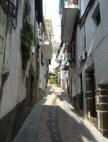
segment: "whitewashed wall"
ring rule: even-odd
[[[47,72],[46,60],[43,54],[43,61],[44,65],[41,64],[41,54],[42,52],[40,47],[40,50],[39,55],[40,53],[39,58],[39,67],[40,65],[39,71],[40,69],[39,78],[39,88],[41,88],[44,92],[46,89],[46,72],[47,74],[46,70]]]
[[[93,61],[95,64],[95,70],[96,80],[96,84],[98,84],[105,81],[106,82],[108,82],[108,78],[107,74],[108,70],[107,64],[108,58],[108,46],[107,48],[108,42],[108,14],[108,9],[106,5],[108,5],[108,1],[104,0],[96,0],[95,5],[94,3],[93,7],[90,12],[87,19],[85,24],[86,34],[86,47],[88,54],[92,54],[93,56]],[[100,2],[101,21],[101,22],[97,28],[94,24],[94,22],[92,16],[95,8],[98,2]],[[104,71],[103,69],[104,67]]]
[[[80,0],[81,8],[81,17],[84,13],[87,5],[90,0]]]
[[[21,41],[20,36],[22,28],[22,21],[24,9],[24,1],[26,0],[21,0],[18,14],[17,25],[16,29],[13,28],[12,30],[12,34],[10,33],[7,34],[6,44],[6,48],[5,67],[7,67],[9,72],[9,75],[7,80],[4,85],[3,90],[2,98],[0,106],[0,118],[2,118],[4,116],[16,106],[16,105],[24,100],[26,96],[25,78],[24,74],[22,70],[22,65],[21,48]],[[32,13],[33,9],[32,8],[34,7],[33,5],[34,1],[32,0],[30,4],[31,4],[31,21],[32,23],[34,22]]]
[[[93,57],[93,61],[88,61],[86,64],[86,66],[90,66],[90,62],[91,64],[92,62],[95,64],[95,68],[96,84],[97,85],[100,83],[104,82],[108,82],[108,45],[108,11],[107,4],[108,6],[108,1],[104,0],[96,0],[88,15],[86,20],[85,23],[81,29],[78,27],[77,26],[76,44],[76,67],[75,76],[76,82],[76,94],[79,93],[79,89],[80,85],[79,80],[79,75],[82,71],[83,73],[83,86],[85,91],[85,71],[85,67],[80,65],[79,60],[79,55],[81,55],[81,53],[84,47],[84,36],[86,36],[86,49],[89,56],[91,53]],[[92,16],[95,8],[97,5],[99,1],[100,3],[101,21],[101,22],[97,28],[95,25]],[[81,0],[81,4],[84,6],[81,6],[81,13],[83,13],[87,4],[88,0]],[[84,33],[84,29],[85,27],[85,31],[86,35]]]

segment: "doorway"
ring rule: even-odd
[[[96,96],[95,92],[96,88],[95,79],[95,74],[94,70],[91,70],[87,72],[86,75],[86,88],[87,102],[87,111],[90,117],[97,118],[96,105],[96,101],[95,94]]]
[[[84,100],[83,95],[83,83],[82,76],[82,72],[80,75],[80,98],[81,110],[83,110],[83,98]]]

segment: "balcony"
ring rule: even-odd
[[[69,0],[69,1],[64,3],[64,7],[62,15],[61,26],[61,39],[63,42],[68,41],[68,43],[71,39],[74,29],[75,22],[78,14],[80,10],[80,8],[78,0]]]

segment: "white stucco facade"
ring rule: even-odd
[[[3,62],[3,67],[1,62],[0,66],[2,67],[2,74],[8,72],[9,74],[6,81],[5,82],[3,87],[2,94],[0,102],[0,118],[2,118],[9,112],[18,104],[24,100],[26,96],[26,91],[25,80],[28,75],[29,66],[28,66],[26,71],[26,75],[25,76],[22,69],[22,65],[21,48],[21,38],[22,22],[24,12],[25,0],[23,0],[18,4],[20,4],[19,6],[17,19],[17,23],[16,28],[11,27],[13,28],[12,29],[11,33],[9,28],[5,36],[4,51],[4,59],[0,60]],[[34,0],[31,0],[29,4],[31,8],[30,14],[31,20],[30,20],[32,25],[34,25],[34,20],[35,16],[33,11],[34,9]],[[0,8],[1,10],[1,6]],[[7,22],[8,24],[8,21]]]
[[[73,53],[75,54],[71,53],[71,61],[69,67],[69,89],[69,93],[71,97],[73,103],[78,110],[81,110],[86,118],[89,118],[90,121],[94,123],[95,121],[95,126],[104,134],[108,132],[108,130],[107,125],[105,120],[107,119],[108,115],[107,107],[106,107],[108,104],[107,99],[108,81],[108,69],[107,65],[108,57],[108,46],[107,48],[108,40],[108,15],[107,4],[108,6],[108,1],[104,0],[80,0],[80,11],[76,20],[73,18],[74,22],[75,20],[74,26],[70,28],[70,31],[73,31],[73,34],[70,41],[71,46],[69,47]],[[70,21],[67,19],[65,19],[65,23],[67,23]],[[63,25],[62,30],[66,27]],[[75,61],[74,63],[73,65],[73,61]]]

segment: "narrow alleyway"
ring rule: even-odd
[[[108,0],[28,0],[0,0],[0,142],[108,142],[108,17]],[[82,112],[82,116],[77,112]]]
[[[49,86],[47,90],[47,94],[42,101],[37,104],[36,105],[26,120],[24,124],[19,133],[14,141],[15,142],[108,142],[108,139],[103,137],[98,130],[93,127],[88,121],[84,120],[76,113],[74,109],[71,105],[67,95],[65,91],[60,88],[53,86]]]

